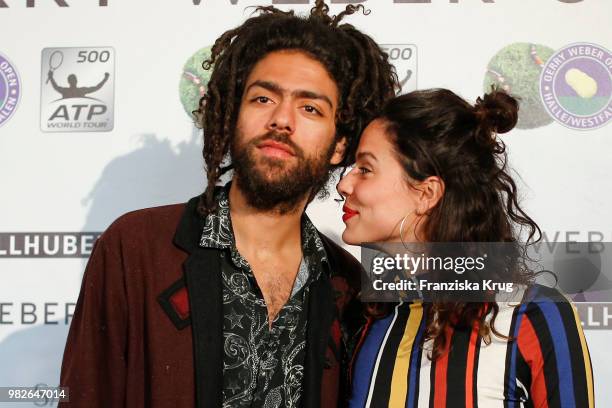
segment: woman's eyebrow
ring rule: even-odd
[[[357,153],[356,157],[358,160],[366,157],[370,157],[375,161],[377,161],[377,159],[375,155],[373,153],[369,152],[365,151],[367,152],[361,152]]]

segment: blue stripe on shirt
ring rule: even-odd
[[[377,358],[383,341],[388,330],[394,318],[395,313],[391,313],[390,315],[382,319],[376,321],[372,324],[360,349],[353,368],[353,394],[349,402],[349,407],[353,408],[364,407],[367,400],[368,394],[372,381],[372,377]]]

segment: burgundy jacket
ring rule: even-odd
[[[60,384],[69,388],[69,403],[60,403],[60,407],[163,408],[220,407],[222,399],[222,293],[219,250],[198,246],[204,220],[196,211],[197,197],[185,204],[165,206],[131,212],[119,218],[105,231],[96,243],[87,266],[64,353]],[[347,352],[345,345],[348,310],[361,310],[355,298],[360,280],[361,265],[347,252],[321,234],[330,263],[330,270],[311,285],[310,297],[306,347],[303,407],[337,407],[345,398]]]

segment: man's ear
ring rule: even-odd
[[[343,161],[347,146],[347,139],[344,135],[338,139],[337,140],[335,144],[334,152],[330,160],[330,164],[335,165],[337,165]]]

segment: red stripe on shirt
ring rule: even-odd
[[[436,360],[435,367],[435,384],[433,388],[434,390],[434,408],[439,408],[446,407],[447,387],[447,376],[449,356],[450,344],[453,333],[453,329],[447,327],[446,334],[446,343],[443,354]]]
[[[530,392],[535,407],[548,408],[547,390],[545,381],[544,368],[544,361],[541,350],[540,342],[528,317],[525,315],[522,320],[518,335],[518,347],[524,359],[531,369],[532,377],[532,382]]]
[[[475,325],[472,330],[469,343],[469,347],[467,356],[466,377],[466,390],[465,397],[466,395],[465,408],[472,408],[474,404],[473,398],[474,394],[473,386],[474,387],[473,381],[474,375],[474,365],[476,350],[477,343],[479,332],[478,325]]]

